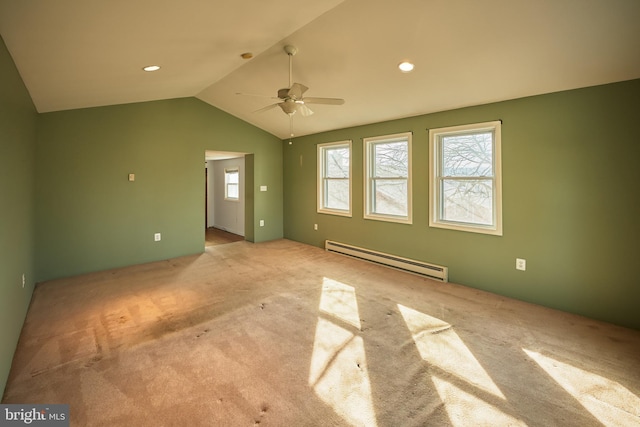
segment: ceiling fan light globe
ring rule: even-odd
[[[298,104],[297,105],[295,101],[288,99],[279,104],[281,108],[285,113],[290,115],[294,114],[297,110]]]

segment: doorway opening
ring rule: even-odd
[[[212,151],[208,150],[205,153],[205,247],[228,243],[245,239],[246,207],[246,173],[247,163],[245,159],[248,153]],[[248,165],[252,168],[252,162]]]

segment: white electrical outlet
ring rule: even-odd
[[[22,275],[22,288],[24,288],[26,283],[26,280],[24,272]]]
[[[524,259],[517,258],[516,261],[516,269],[518,270],[525,271],[526,269],[526,260]]]
[[[161,233],[155,233],[154,236],[154,241],[161,241]]]
[[[263,227],[265,225],[265,221],[264,220],[260,220],[259,223],[260,227]]]
[[[314,224],[314,230],[318,230],[318,224]]]

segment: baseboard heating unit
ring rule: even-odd
[[[331,252],[367,261],[411,273],[445,282],[448,282],[448,271],[447,267],[435,265],[375,251],[354,246],[329,240],[325,240],[325,250]]]

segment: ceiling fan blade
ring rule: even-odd
[[[307,117],[313,114],[313,111],[307,106],[303,103],[298,103],[298,107],[297,108],[300,113],[303,117]]]
[[[271,109],[274,108],[280,104],[281,103],[275,103],[273,104],[272,104],[262,108],[255,111],[253,112],[256,113],[260,113]]]
[[[345,103],[345,99],[333,98],[309,97],[306,97],[302,99],[306,103],[320,104],[337,105],[341,105]]]
[[[291,87],[288,92],[288,96],[294,100],[298,100],[302,99],[303,94],[308,90],[308,87],[298,83],[294,83]]]

